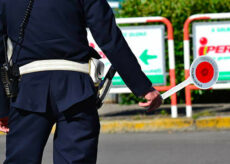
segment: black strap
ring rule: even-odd
[[[16,63],[20,52],[22,47],[22,44],[24,40],[25,32],[27,26],[30,18],[33,6],[35,0],[29,0],[28,6],[27,6],[24,17],[23,18],[22,23],[20,25],[19,29],[19,33],[18,38],[13,48],[14,53],[18,45],[19,47],[19,49],[15,57],[14,56],[14,61],[12,58],[12,55],[9,61],[10,63],[13,60],[13,63]]]
[[[5,35],[3,39],[5,51],[5,62],[1,68],[0,70],[1,72],[1,77],[5,90],[7,97],[12,98],[12,101],[14,101],[17,96],[18,90],[18,81],[20,77],[19,70],[19,68],[16,62],[20,52],[24,38],[25,30],[28,24],[32,9],[33,8],[34,0],[29,0],[29,4],[28,5],[22,22],[19,28],[19,35],[16,44],[14,44],[13,51],[13,54],[15,54],[14,51],[15,52],[18,45],[19,45],[19,49],[17,53],[14,57],[15,60],[14,61],[12,55],[10,59],[8,60],[7,48],[6,44],[7,38]],[[11,63],[12,61],[12,65],[10,65]]]

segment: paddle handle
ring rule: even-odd
[[[191,77],[189,77],[189,78],[182,82],[177,85],[169,90],[162,94],[161,95],[162,99],[165,99],[169,97],[173,94],[177,92],[193,82]]]

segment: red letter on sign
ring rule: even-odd
[[[107,58],[105,54],[101,51],[99,52],[100,56],[104,59]]]
[[[89,46],[95,49],[95,44],[94,43],[90,43]]]
[[[226,45],[228,46],[225,46],[225,52],[228,52],[226,51],[230,52],[230,45]]]
[[[207,55],[210,51],[214,51],[215,50],[215,46],[208,46],[207,51]]]
[[[219,53],[225,53],[226,50],[225,49],[226,46],[217,46],[216,51],[214,52]]]

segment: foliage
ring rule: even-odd
[[[117,17],[131,17],[154,16],[161,16],[165,17],[171,21],[173,25],[174,29],[175,50],[176,58],[176,75],[177,83],[184,80],[183,49],[183,27],[184,23],[188,17],[194,14],[203,13],[213,13],[230,12],[230,0],[207,0],[203,1],[199,0],[125,0],[122,4],[122,8],[117,11]],[[184,103],[184,91],[179,91],[178,94],[178,99],[179,103]],[[201,95],[206,93],[211,91],[202,91]],[[195,92],[194,96],[201,93]],[[167,61],[167,56],[166,59]]]
[[[166,110],[162,109],[160,112],[161,115],[163,116],[167,116],[168,114]]]
[[[206,117],[215,116],[215,112],[207,110],[206,110],[196,113],[193,114],[192,118],[195,120],[199,119],[201,117]]]
[[[125,105],[129,105],[136,104],[136,103],[141,101],[142,102],[146,101],[142,98],[138,97],[137,97],[133,94],[121,94],[120,97],[120,104]]]

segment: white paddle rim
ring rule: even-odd
[[[215,61],[215,60],[208,56],[203,56],[196,58],[193,62],[190,69],[190,77],[192,78],[193,84],[197,87],[201,89],[208,89],[212,87],[217,81],[218,80],[219,72],[217,64]],[[200,64],[204,62],[206,62],[210,64],[211,65],[214,72],[213,73],[212,79],[208,82],[204,83],[204,82],[199,81],[198,77],[196,76],[196,72],[197,68],[199,65]]]
[[[193,62],[190,69],[190,77],[181,83],[177,85],[161,95],[162,99],[166,99],[167,98],[178,91],[182,89],[188,85],[192,83],[196,86],[201,89],[206,89],[210,88],[217,82],[219,74],[219,72],[217,64],[215,61],[215,60],[208,56],[203,56],[196,58]],[[197,76],[197,74],[196,74],[198,66],[204,63],[209,63],[208,65],[210,69],[212,70],[211,75],[209,78],[212,78],[206,82],[201,82]],[[209,74],[208,70],[203,69],[208,72]],[[207,80],[206,78],[205,80]]]

